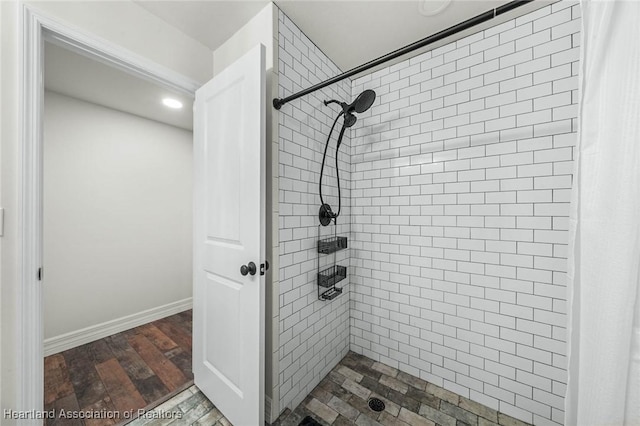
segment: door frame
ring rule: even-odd
[[[134,75],[157,83],[173,90],[195,97],[195,90],[201,86],[198,82],[106,40],[90,34],[51,16],[32,5],[20,3],[21,40],[19,44],[20,74],[19,96],[21,100],[19,138],[21,142],[16,174],[19,180],[18,244],[20,248],[17,254],[19,280],[18,301],[16,308],[17,332],[16,358],[18,362],[16,376],[17,410],[42,410],[44,405],[43,326],[42,283],[38,278],[38,270],[42,265],[43,238],[42,233],[43,126],[44,84],[44,44],[45,40],[90,57]]]

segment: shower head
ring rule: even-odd
[[[363,113],[369,109],[375,101],[376,95],[375,91],[368,89],[359,94],[351,104],[335,100],[325,100],[324,102],[325,106],[334,103],[339,104],[343,110],[340,114],[344,116],[344,120],[343,127],[351,127],[356,123],[357,119],[353,113]]]
[[[332,100],[324,101],[324,104],[327,105],[333,103],[339,104],[342,108],[346,119],[348,114],[350,114],[354,112],[358,113],[362,113],[368,110],[374,102],[376,97],[375,91],[368,89],[361,93],[356,98],[351,104],[347,104],[336,100]]]
[[[376,96],[375,91],[368,89],[361,93],[353,102],[348,109],[350,111],[354,111],[358,113],[362,113],[366,111],[371,107],[375,100]]]

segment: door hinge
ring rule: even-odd
[[[38,281],[42,281],[43,274],[43,270],[41,266],[39,269],[38,267],[37,277]]]
[[[270,262],[266,261],[260,265],[260,275],[265,275],[265,271],[269,269],[269,263]]]

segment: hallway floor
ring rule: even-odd
[[[345,358],[331,371],[311,393],[293,412],[284,413],[275,425],[280,426],[298,426],[305,417],[310,416],[322,425],[348,425],[369,426],[385,425],[410,426],[462,426],[467,425],[476,426],[523,426],[527,424],[418,378],[349,351]],[[374,412],[366,402],[372,397],[380,398],[384,403],[386,408],[380,412]]]
[[[135,418],[138,409],[155,406],[193,383],[191,353],[192,313],[190,310],[47,357],[44,361],[45,381],[45,410],[55,409],[57,416],[60,411],[102,411],[114,413],[116,418],[94,419],[64,419],[48,420],[46,425],[114,425],[126,419],[124,413],[133,410]]]

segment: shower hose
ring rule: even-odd
[[[346,128],[343,125],[340,135],[338,139],[338,144],[336,148],[335,159],[336,176],[337,180],[338,194],[338,209],[336,213],[329,213],[334,221],[335,222],[340,213],[341,207],[341,191],[339,174],[338,161],[338,152],[341,140],[343,135]],[[326,205],[325,204],[322,193],[322,185],[323,173],[329,144],[332,133],[338,120],[344,113],[342,111],[335,119],[331,128],[329,132],[325,146],[323,158],[321,167],[319,183],[319,194],[322,206]]]

